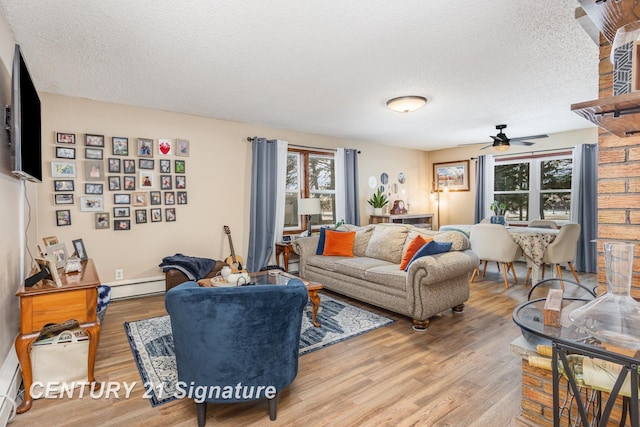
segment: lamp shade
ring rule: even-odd
[[[388,108],[394,111],[403,113],[412,112],[417,110],[422,107],[427,103],[427,99],[421,96],[403,96],[388,100],[386,104]]]
[[[298,200],[298,215],[313,215],[321,213],[321,208],[320,199],[308,198],[303,198]]]

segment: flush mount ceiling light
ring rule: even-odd
[[[401,96],[403,97],[398,97],[388,100],[386,104],[388,108],[394,111],[404,113],[412,112],[417,110],[422,107],[427,103],[427,98],[420,96]]]

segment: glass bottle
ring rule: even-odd
[[[610,343],[629,349],[640,350],[640,303],[634,300],[630,295],[634,254],[634,245],[630,243],[605,243],[604,247],[607,285],[607,292],[599,297],[579,308],[569,313],[569,319],[580,329],[605,343]]]

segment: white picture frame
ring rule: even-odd
[[[77,175],[77,167],[76,162],[52,161],[51,164],[51,173],[53,178],[75,178]]]
[[[80,196],[80,210],[86,212],[101,212],[105,210],[104,200],[103,196]]]

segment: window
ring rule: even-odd
[[[298,215],[298,198],[319,198],[321,202],[321,214],[312,218],[313,228],[318,228],[322,225],[335,224],[335,162],[333,153],[301,150],[290,147],[287,158],[287,165],[284,230],[293,232],[305,230],[307,226],[307,218]]]
[[[493,183],[493,199],[506,205],[506,220],[510,222],[527,222],[534,219],[545,219],[561,221],[570,219],[571,198],[572,161],[571,153],[565,152],[551,156],[545,156],[495,159]]]

